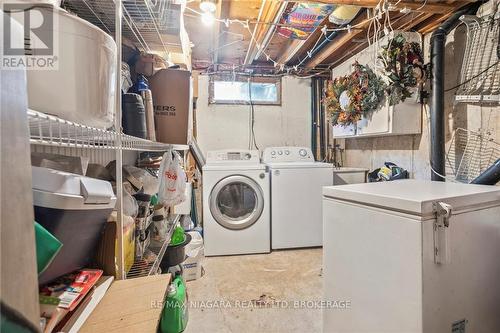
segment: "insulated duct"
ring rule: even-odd
[[[474,15],[482,2],[474,2],[457,11],[447,20],[438,27],[431,35],[431,59],[432,81],[432,95],[430,115],[431,153],[430,161],[431,169],[431,179],[435,181],[444,181],[445,169],[445,120],[444,103],[445,65],[444,61],[445,55],[445,47],[447,35],[459,24],[459,18],[463,15]]]

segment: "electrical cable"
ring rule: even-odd
[[[426,6],[428,0],[425,0],[422,6],[421,6],[414,11],[418,11],[422,9]]]
[[[262,48],[258,43],[253,33],[250,28],[249,24],[249,20],[244,21],[237,19],[224,19],[214,18],[214,20],[218,22],[223,23],[227,26],[234,23],[240,24],[249,31],[251,41],[256,45],[263,55],[273,63],[274,67],[279,67],[280,71],[286,70],[288,72],[292,70],[292,69],[296,70],[298,66],[287,66],[276,61],[266,52]],[[345,27],[330,29],[325,30],[329,32],[338,31],[349,31],[353,28],[364,25],[367,22],[362,22],[352,26],[348,25]],[[186,9],[200,16],[204,14],[187,6]],[[369,20],[373,21],[378,19],[378,17],[374,17]],[[316,46],[307,53],[309,54],[314,51],[314,49]],[[254,24],[262,24],[267,22],[257,22]]]
[[[252,99],[251,84],[251,80],[252,76],[250,75],[248,82],[249,103],[250,107],[250,117],[249,128],[250,136],[249,145],[249,149],[253,149],[251,148],[254,147],[258,150],[259,150],[259,148],[256,141],[254,128],[255,126],[255,112],[253,103]]]
[[[387,0],[380,0],[377,6],[374,10],[374,16],[352,26],[348,24],[339,28],[324,29],[326,26],[322,28],[323,33],[318,39],[310,51],[308,51],[305,58],[301,60],[299,65],[288,66],[275,60],[266,52],[266,48],[261,46],[257,41],[254,34],[250,28],[249,24],[250,20],[230,19],[222,19],[214,17],[214,20],[218,22],[223,23],[227,26],[230,24],[237,23],[242,25],[249,32],[251,41],[255,44],[261,53],[265,56],[268,61],[271,61],[274,67],[279,69],[280,72],[287,72],[278,74],[276,76],[290,75],[292,70],[296,72],[291,74],[295,77],[300,78],[309,78],[321,75],[330,70],[332,66],[330,65],[324,70],[317,73],[305,76],[297,75],[303,70],[307,69],[299,66],[316,51],[316,47],[324,34],[326,39],[330,40],[326,34],[326,32],[344,31],[351,31],[351,29],[366,25],[369,22],[368,32],[367,37],[369,45],[374,44],[378,45],[379,39],[380,29],[382,25],[380,21],[384,13],[386,13],[386,17],[384,19],[384,29],[388,24],[390,31],[393,31],[392,25],[387,4],[388,4]],[[253,22],[256,24],[263,24],[277,26],[287,26],[282,24],[276,24],[272,22]],[[200,16],[204,14],[187,6],[186,9]],[[373,41],[369,38],[372,25],[374,29]],[[427,4],[427,0],[424,0],[424,4],[419,9],[423,8]],[[207,69],[214,65],[212,63]],[[242,68],[246,66],[238,66]],[[404,16],[408,14],[407,12]]]

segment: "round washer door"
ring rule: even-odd
[[[259,185],[252,179],[245,176],[238,175],[234,175],[225,178],[218,182],[211,191],[210,198],[210,210],[215,221],[225,228],[233,230],[240,230],[249,227],[255,223],[261,215],[264,208],[264,199],[262,191]]]

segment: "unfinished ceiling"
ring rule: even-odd
[[[370,29],[370,16],[373,8],[384,4],[388,10],[382,17],[382,21],[388,16],[393,30],[417,31],[423,34],[431,32],[457,9],[467,5],[468,1],[438,1],[434,0],[420,1],[400,0],[391,2],[375,0],[317,0],[300,2],[342,5],[356,5],[363,8],[349,25],[349,30],[332,32],[321,31],[325,24],[328,29],[341,27],[329,22],[327,16],[305,40],[286,38],[276,32],[281,17],[294,6],[296,2],[275,0],[217,0],[217,9],[214,16],[219,19],[238,19],[249,23],[248,29],[242,24],[226,24],[219,22],[208,28],[201,23],[200,16],[188,9],[184,14],[186,28],[193,46],[192,53],[193,69],[208,69],[215,70],[237,68],[252,68],[280,71],[276,64],[285,65],[289,68],[293,67],[301,72],[320,71],[336,65],[366,47],[368,42],[367,37],[373,36],[374,28]],[[188,7],[199,12],[199,1],[188,2]],[[253,32],[254,39],[250,38]]]

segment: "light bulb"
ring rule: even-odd
[[[202,0],[199,6],[202,11],[206,13],[211,13],[216,11],[216,5],[214,0],[210,1],[211,0]]]
[[[202,14],[201,19],[202,23],[207,26],[210,26],[214,24],[215,18],[212,13],[208,12],[206,12]]]

